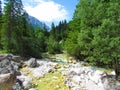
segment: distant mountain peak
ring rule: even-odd
[[[36,18],[32,16],[29,15],[29,21],[31,25],[35,28],[39,27],[43,29],[44,27],[45,24],[48,31],[50,29],[50,27],[46,25],[45,23],[40,21]]]

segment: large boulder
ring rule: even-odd
[[[71,90],[85,90],[83,89],[88,90],[120,90],[120,82],[116,80],[115,75],[115,74],[113,71],[111,74],[107,73],[104,71],[95,69],[94,67],[86,66],[88,67],[82,66],[81,66],[78,64],[70,64],[69,67],[67,67],[65,71],[64,70],[62,74],[66,76],[66,78],[64,82],[65,82],[66,86],[71,88]],[[82,89],[79,89],[80,88]]]
[[[7,73],[9,74],[0,74],[0,90],[12,90],[12,86],[13,86],[16,80],[16,78],[15,74]]]
[[[5,59],[1,61],[0,62],[0,74],[2,74],[13,73],[11,74],[15,73],[16,69],[15,71],[14,67],[9,59],[5,58],[7,59]]]
[[[102,76],[101,80],[105,90],[120,90],[120,82],[116,80],[116,79],[115,75],[108,75],[103,77]]]
[[[23,81],[21,81],[18,79],[17,79],[15,84],[13,86],[12,90],[24,90],[24,88],[22,82]]]
[[[22,59],[20,56],[15,56],[17,55],[13,56],[12,55],[12,60],[16,62],[20,63]]]
[[[5,58],[5,59],[0,61],[0,68],[3,68],[9,65],[10,64],[10,60],[9,60]]]
[[[27,63],[28,66],[32,68],[38,67],[39,66],[36,59],[34,58],[30,58]]]
[[[3,68],[0,68],[0,74],[1,74],[13,73],[11,74],[16,73],[16,70],[13,69],[15,68],[11,65],[9,65]]]
[[[17,72],[19,65],[16,63],[12,61],[12,59],[13,55],[11,54],[4,54],[6,55],[2,54],[4,55],[0,55],[0,90],[12,90],[12,86],[13,86],[16,80]]]
[[[28,89],[32,88],[32,78],[28,76],[22,75],[21,76],[17,76],[17,79],[21,82],[24,89],[24,90],[28,90]]]

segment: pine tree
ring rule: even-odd
[[[1,0],[0,1],[0,49],[2,49],[1,40],[1,35],[2,23],[2,4]]]
[[[0,15],[2,15],[2,4],[1,0],[0,1]]]
[[[114,69],[116,73],[116,77],[119,77],[120,75],[119,69],[120,69],[119,65],[120,61],[120,57],[119,53],[120,49],[120,31],[119,26],[120,28],[119,22],[120,24],[120,17],[119,19],[120,13],[120,11],[116,8],[120,8],[119,3],[120,5],[120,1],[118,0],[114,1],[106,0],[80,0],[80,1],[77,6],[76,9],[73,20],[73,24],[77,25],[76,27],[72,25],[68,27],[70,28],[70,29],[69,33],[73,33],[77,32],[78,29],[78,34],[75,34],[77,38],[73,40],[77,42],[72,44],[79,47],[78,48],[80,49],[76,49],[74,48],[72,49],[76,52],[75,55],[81,55],[85,56],[85,60],[86,60],[96,65],[104,66],[105,65],[114,68]],[[72,38],[75,37],[73,34],[68,34],[68,37],[67,42],[71,39],[68,38],[72,37]],[[113,66],[110,65],[114,64],[113,65]],[[68,47],[70,47],[69,45]],[[78,51],[79,50],[79,53]]]
[[[49,35],[49,33],[48,33],[46,24],[44,22],[43,31],[46,37],[50,36]]]
[[[120,8],[119,4],[120,2],[120,1],[106,1],[108,2],[104,2],[100,3],[104,6],[103,10],[105,10],[104,15],[105,13],[105,17],[102,18],[101,25],[97,28],[99,29],[95,30],[94,37],[92,44],[92,45],[96,47],[93,50],[93,57],[97,57],[98,60],[100,60],[100,62],[104,63],[109,65],[109,64],[113,65],[113,67],[116,73],[116,75],[117,79],[120,75],[120,64],[119,66],[120,61],[120,57],[119,53],[120,49],[120,28],[119,30],[120,24],[119,26],[120,20],[120,11],[116,8]]]
[[[53,35],[54,38],[56,38],[55,32],[56,34],[56,32],[54,23],[52,21],[51,28],[50,35]]]
[[[4,22],[2,30],[2,43],[3,41],[2,45],[4,46],[3,48],[9,52],[18,52],[19,48],[21,50],[19,44],[17,43],[21,40],[20,39],[22,33],[20,24],[22,23],[21,20],[22,20],[22,16],[24,12],[23,7],[21,0],[6,0],[5,3],[4,11],[4,15],[3,18]]]

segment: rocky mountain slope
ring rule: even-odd
[[[29,21],[30,23],[34,28],[39,27],[43,29],[45,24],[46,27],[48,31],[50,28],[48,27],[50,26],[48,26],[43,22],[40,21],[36,18],[32,16],[29,16]]]

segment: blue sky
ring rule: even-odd
[[[74,12],[74,11],[76,7],[77,2],[78,4],[78,0],[54,0],[55,2],[60,4],[63,5],[68,12],[70,20],[72,19]]]
[[[72,19],[73,15],[76,5],[78,2],[78,0],[22,0],[24,5],[24,8],[30,15],[35,17],[41,21],[46,23],[46,24],[50,26],[52,21],[53,22],[56,24],[61,20],[67,19],[66,20],[68,21]]]

